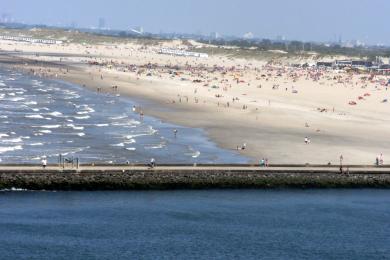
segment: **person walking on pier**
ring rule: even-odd
[[[45,156],[44,156],[41,161],[43,169],[45,169],[47,165],[47,160]]]
[[[265,160],[266,159],[262,158],[259,163],[260,167],[265,167]]]
[[[151,158],[150,163],[147,165],[151,168],[152,168],[156,167],[156,163],[154,158]]]

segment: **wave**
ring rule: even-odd
[[[4,137],[9,137],[9,135],[8,134],[0,133],[0,139]]]
[[[1,147],[0,148],[0,153],[4,153],[17,150],[21,150],[23,149],[21,145],[16,145],[18,146]]]
[[[46,114],[48,115],[55,116],[56,117],[60,117],[64,115],[60,112],[56,111],[52,112]]]
[[[159,145],[150,146],[146,146],[143,148],[148,149],[161,149],[165,147],[165,145],[163,144],[157,144]]]
[[[75,130],[84,130],[84,127],[82,126],[76,126],[73,124],[67,124],[67,127],[70,127]]]
[[[118,120],[123,119],[128,117],[126,116],[118,116],[116,117],[110,117],[111,120]]]
[[[50,129],[59,128],[62,126],[60,125],[40,125],[42,126],[37,126],[37,127]]]
[[[193,153],[191,157],[194,158],[198,158],[200,155],[201,154],[200,151],[195,151],[197,152]]]
[[[2,143],[19,143],[23,142],[22,138],[20,137],[16,137],[18,138],[6,139],[1,140]]]
[[[0,191],[3,192],[22,192],[29,191],[28,189],[18,188],[13,187],[9,189],[1,189]]]
[[[110,125],[108,124],[102,123],[104,124],[95,124],[95,126],[100,127],[105,127]]]
[[[115,126],[131,126],[135,127],[135,126],[140,124],[142,122],[137,121],[132,119],[133,120],[131,120],[124,122],[113,122],[112,125]]]
[[[32,146],[41,146],[44,144],[42,143],[32,143],[28,145]]]
[[[8,99],[9,101],[16,102],[23,100],[25,100],[25,98],[19,97],[14,97],[16,98],[12,98]]]
[[[26,105],[37,105],[37,102],[35,101],[29,101],[24,103]]]
[[[73,118],[81,120],[83,119],[87,119],[91,117],[88,115],[84,116],[76,116]]]
[[[130,139],[130,140],[123,143],[128,144],[136,143],[136,140],[134,139]]]
[[[120,147],[124,147],[125,144],[123,143],[119,143],[117,144],[112,144],[109,146]]]
[[[41,130],[38,132],[43,133],[47,134],[52,133],[52,131],[50,130]]]
[[[82,111],[78,111],[77,114],[83,114],[94,113],[95,111],[95,110],[87,105],[84,105],[84,110]]]
[[[45,118],[41,115],[37,114],[34,114],[30,115],[26,115],[25,118],[36,119],[41,119]]]

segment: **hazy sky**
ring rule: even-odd
[[[373,44],[379,43],[390,44],[390,0],[384,0],[222,0],[89,0],[0,0],[0,13],[8,13],[18,21],[29,23],[41,23],[55,25],[69,25],[73,22],[82,27],[98,26],[98,17],[103,17],[106,22],[106,26],[115,29],[125,29],[141,24],[147,32],[183,32],[208,34],[214,31],[227,35],[236,35],[240,36],[247,32],[253,32],[256,37],[273,38],[279,35],[283,35],[288,39],[324,41],[335,40],[342,36],[342,40],[360,40]]]

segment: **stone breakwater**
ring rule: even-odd
[[[268,170],[220,169],[198,169],[194,168],[184,169],[129,169],[125,170],[115,169],[103,169],[71,170],[43,169],[4,170],[0,169],[0,189],[9,189],[13,188],[35,190],[144,190],[187,189],[232,188],[390,188],[390,171],[377,172],[368,170],[357,170],[348,174],[339,174],[336,169],[326,170]]]

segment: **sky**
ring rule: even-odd
[[[278,35],[290,40],[319,41],[338,41],[340,37],[343,41],[358,40],[371,44],[383,44],[390,45],[390,0],[384,0],[127,0],[0,0],[0,18],[3,13],[9,14],[17,21],[32,24],[67,25],[74,23],[79,27],[98,27],[98,18],[103,17],[108,28],[115,29],[128,29],[135,26],[142,26],[145,31],[154,33],[165,32],[190,33],[199,33],[207,35],[214,31],[224,35],[230,35],[241,36],[248,32],[252,32],[255,37],[275,39]]]

